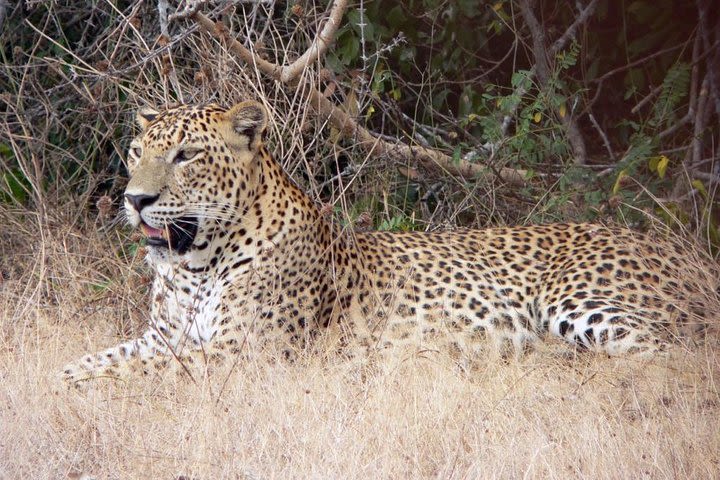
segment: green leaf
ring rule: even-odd
[[[670,159],[664,155],[648,157],[648,168],[651,172],[656,173],[661,180],[665,177],[667,169],[669,165]]]
[[[460,146],[456,146],[453,152],[452,159],[453,157],[453,162],[458,165],[461,159],[461,148]]]
[[[361,16],[361,12],[357,9],[354,9],[347,12],[348,22],[359,37],[364,37],[366,41],[374,41],[374,26],[368,19],[367,15]],[[364,27],[359,26],[362,22]]]
[[[660,179],[664,178],[669,163],[669,159],[666,155],[662,155],[657,165],[657,172]]]
[[[90,284],[92,290],[98,293],[100,293],[108,289],[111,285],[111,281],[109,280],[105,280],[94,283]]]
[[[651,157],[648,161],[648,167],[651,172],[657,172],[657,168],[660,158],[661,157]]]
[[[585,193],[584,196],[585,202],[591,206],[595,206],[599,205],[603,198],[603,194],[601,191],[593,190]]]
[[[708,198],[708,194],[702,181],[697,179],[696,179],[691,182],[691,186],[699,192],[703,198],[706,202]]]
[[[622,184],[622,179],[627,176],[626,170],[622,169],[619,173],[612,189],[612,193],[615,195],[616,194],[620,191]]]
[[[686,63],[677,63],[671,67],[663,79],[662,90],[657,100],[654,104],[654,114],[651,122],[653,126],[659,126],[663,125],[670,126],[677,118],[675,111],[681,104],[682,100],[688,95],[690,86],[691,66]]]
[[[389,11],[386,17],[388,23],[391,27],[400,28],[407,20],[405,14],[401,5],[397,5]]]
[[[468,18],[474,18],[481,13],[480,5],[479,7],[477,0],[457,0],[458,5],[462,14]]]
[[[359,40],[353,35],[348,35],[343,38],[343,42],[339,47],[337,51],[342,62],[346,66],[351,64],[353,60],[357,59],[360,48]]]
[[[525,70],[519,70],[513,74],[511,78],[511,84],[516,91],[521,85],[525,88],[529,88],[531,82],[529,76],[529,71]]]
[[[2,156],[8,158],[13,158],[14,154],[12,148],[8,145],[4,143],[0,143],[0,156]]]
[[[2,183],[0,186],[0,201],[3,203],[14,203],[21,204],[25,203],[28,199],[31,186],[30,182],[18,167],[7,172],[2,175]]]
[[[432,97],[432,102],[433,106],[436,110],[440,110],[444,108],[446,100],[450,92],[448,89],[442,89]]]

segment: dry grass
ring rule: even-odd
[[[55,56],[36,53],[36,48],[59,36],[53,26],[77,19],[72,10],[49,22],[36,11],[31,25],[49,25],[42,35],[27,30],[3,70],[7,93],[0,121],[0,141],[12,150],[12,157],[0,157],[0,170],[18,167],[28,184],[27,199],[16,204],[34,205],[35,211],[9,210],[10,202],[0,204],[3,232],[0,242],[0,478],[78,478],[82,472],[99,479],[340,478],[720,478],[720,349],[708,345],[667,363],[644,364],[624,359],[582,357],[569,362],[550,345],[520,360],[490,361],[467,373],[439,353],[408,359],[367,376],[357,365],[313,358],[293,364],[256,359],[231,372],[217,371],[195,384],[170,378],[136,380],[129,384],[100,383],[85,394],[58,387],[54,374],[68,361],[139,333],[146,318],[147,298],[142,263],[122,249],[130,243],[114,228],[101,233],[85,215],[91,200],[101,192],[119,198],[123,187],[121,162],[131,133],[131,112],[140,105],[164,106],[175,101],[231,103],[245,97],[264,101],[272,114],[269,137],[278,158],[294,178],[302,178],[313,199],[335,205],[344,219],[367,211],[385,221],[408,214],[391,196],[409,183],[398,169],[412,173],[415,167],[359,154],[353,145],[327,141],[334,134],[323,119],[310,114],[306,98],[265,79],[209,37],[183,30],[169,54],[156,45],[155,2],[136,3],[117,16],[114,2],[100,2],[80,24],[99,28],[69,51]],[[525,202],[514,193],[483,184],[420,175],[421,193],[443,190],[436,203],[414,221],[419,225],[480,225],[554,219],[558,210]],[[312,23],[288,32],[270,22],[263,53],[277,55],[279,62],[291,59],[312,37]],[[351,175],[329,182],[347,156]],[[248,35],[254,20],[231,25],[238,35]],[[538,189],[543,200],[558,191],[552,182]],[[373,100],[365,88],[356,99],[365,109]],[[307,71],[306,80],[324,89],[313,67]],[[350,87],[340,80],[338,95]]]
[[[171,378],[138,379],[128,384],[99,383],[86,394],[58,388],[53,375],[64,363],[86,352],[110,345],[142,328],[144,297],[139,264],[120,259],[109,245],[121,243],[100,233],[79,231],[59,220],[41,231],[29,218],[3,210],[11,231],[2,241],[0,267],[5,277],[0,296],[0,383],[0,478],[71,478],[82,471],[101,479],[164,478],[383,478],[713,478],[720,472],[720,350],[706,346],[670,363],[644,364],[629,360],[586,357],[564,361],[553,346],[544,347],[522,359],[505,362],[490,360],[468,373],[437,353],[386,366],[368,377],[355,365],[338,360],[323,362],[315,357],[292,365],[259,359],[239,366],[227,379],[226,371],[216,371],[196,384]]]

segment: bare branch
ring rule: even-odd
[[[347,7],[347,0],[335,0],[329,16],[322,30],[308,50],[292,64],[283,68],[281,75],[281,81],[287,84],[293,80],[313,61],[323,56],[329,46],[333,41]]]
[[[161,33],[158,42],[161,45],[165,45],[170,42],[169,25],[168,15],[169,5],[167,0],[158,0],[157,7]],[[175,70],[170,48],[168,49],[167,54],[163,56],[163,61],[167,63],[167,75],[169,80],[176,92],[180,100],[182,101],[183,97],[182,89]]]
[[[182,10],[177,11],[173,14],[169,16],[169,22],[172,22],[181,19],[189,18],[194,16],[204,4],[208,2],[208,0],[188,0]]]
[[[200,12],[196,12],[191,16],[203,29],[214,37],[227,43],[230,49],[239,56],[241,60],[248,64],[256,67],[264,74],[276,80],[280,80],[282,67],[276,64],[269,62],[254,54],[239,42],[230,36],[224,24],[215,22]]]
[[[695,117],[695,111],[698,103],[699,71],[700,39],[700,35],[696,34],[692,55],[693,61],[691,72],[690,88],[688,110],[686,114],[672,125],[658,134],[659,139],[665,138],[673,134],[682,127],[689,122]],[[630,113],[636,113],[636,109],[640,107],[640,102]]]
[[[168,23],[169,25],[168,17],[168,13],[169,5],[167,0],[158,0],[157,6],[158,10],[158,14],[161,32],[169,41],[170,38]]]
[[[513,93],[513,96],[517,98],[517,99],[511,109],[511,113],[504,116],[501,128],[501,130],[503,137],[506,137],[514,116],[521,102],[522,97],[527,93],[526,82],[521,82],[520,84]],[[535,65],[527,72],[527,78],[530,79],[535,75]]]
[[[8,0],[0,0],[0,33],[2,33],[4,20],[5,20],[7,8],[9,7],[9,3]]]
[[[688,41],[685,42],[666,48],[657,51],[620,67],[618,67],[605,73],[600,77],[590,80],[591,83],[601,83],[608,78],[616,74],[620,73],[647,62],[655,58],[678,49],[685,47]]]
[[[669,127],[658,134],[658,139],[663,139],[675,133],[676,132],[694,118],[695,115],[693,110],[691,110],[680,119],[676,121]]]
[[[711,11],[711,2],[707,0],[696,0],[700,27],[699,30],[702,37],[705,52],[708,56],[707,65],[707,70],[709,73],[709,80],[708,87],[711,92],[711,101],[713,102],[716,115],[720,116],[720,74],[718,71],[720,68],[720,47],[718,43],[720,42],[720,16],[717,16],[716,23],[713,28],[710,24],[709,19],[712,18]],[[710,36],[714,33],[714,39]]]
[[[550,80],[549,53],[545,45],[545,34],[544,30],[537,19],[528,0],[521,0],[519,3],[521,14],[525,20],[530,30],[533,47],[533,52],[535,59],[535,70],[539,85],[544,88]],[[573,115],[569,112],[571,114],[559,115],[561,121],[565,128],[568,140],[573,150],[575,163],[581,165],[586,163],[587,156],[585,144],[581,131],[577,124]],[[587,12],[586,8],[583,13]]]
[[[520,10],[523,17],[530,30],[533,47],[533,54],[535,58],[535,71],[542,86],[545,85],[550,75],[548,63],[548,53],[545,46],[545,32],[532,10],[529,0],[521,0],[519,3]]]
[[[592,0],[580,13],[578,17],[554,43],[549,52],[553,55],[559,53],[566,45],[570,38],[574,37],[576,31],[579,26],[585,23],[593,13],[598,0]],[[511,109],[512,113],[504,116],[501,128],[502,135],[506,136],[513,119],[513,117],[521,101],[519,101]],[[523,96],[527,90],[524,83],[521,83],[512,94],[518,98]],[[527,73],[527,78],[532,78],[537,73],[535,64]],[[535,30],[542,36],[545,36],[535,18]],[[487,149],[493,147],[492,145],[485,145],[482,147]]]
[[[278,70],[279,74],[273,73],[271,77],[287,85],[298,77],[311,62],[323,56],[334,39],[347,7],[347,0],[336,0],[333,4],[328,18],[323,28],[306,52],[291,64],[284,66],[273,64],[273,70]],[[199,12],[200,7],[208,0],[189,0],[183,9],[170,16],[170,21],[186,18],[193,18],[202,24],[200,16],[204,17],[209,22],[213,22]],[[248,57],[240,57],[248,63],[257,64],[265,74],[270,74],[268,70],[258,63],[263,60],[256,57],[248,50]],[[159,0],[159,2],[166,2],[166,0]],[[225,26],[218,26],[221,30]]]
[[[597,121],[594,116],[590,112],[589,117],[591,122],[598,132],[602,139],[605,147],[609,155],[614,163],[616,159],[608,138],[606,134],[602,129]]]
[[[303,85],[303,91],[307,96],[310,105],[320,117],[327,118],[343,137],[357,141],[358,145],[371,155],[385,155],[400,161],[416,161],[426,168],[468,178],[487,177],[492,175],[485,166],[462,161],[456,161],[451,157],[439,151],[417,145],[411,146],[398,141],[395,143],[379,138],[363,127],[353,118],[326,98],[320,91],[310,85]],[[192,17],[204,30],[214,37],[225,42],[228,48],[247,64],[255,66],[259,71],[273,79],[282,81],[283,67],[265,60],[254,54],[241,43],[231,36],[224,25],[213,21],[202,13],[196,12]],[[514,185],[524,185],[526,172],[505,167],[499,170],[501,180]],[[288,86],[298,88],[291,82]]]
[[[720,175],[717,173],[699,172],[695,172],[693,175],[694,177],[707,181],[711,183],[720,183]]]
[[[631,114],[636,114],[647,104],[661,92],[663,88],[663,83],[654,88],[643,98],[631,109]]]
[[[696,164],[700,162],[702,154],[702,136],[704,132],[710,110],[711,104],[707,103],[709,86],[711,73],[707,72],[702,82],[698,96],[696,115],[694,126],[694,133],[692,143],[692,155],[691,164]]]
[[[561,37],[558,38],[553,44],[549,52],[554,55],[564,49],[568,41],[575,36],[576,30],[588,20],[593,13],[599,0],[591,0],[589,4],[582,10],[576,19],[566,30]]]
[[[693,47],[691,73],[690,94],[688,112],[691,116],[697,106],[697,102],[699,83],[699,74],[700,66],[699,62],[701,49],[701,36],[696,33],[695,40]]]
[[[410,160],[414,160],[430,170],[441,171],[449,174],[468,178],[487,177],[490,173],[485,166],[464,161],[456,161],[449,156],[439,151],[421,146],[410,146],[398,141],[394,143],[376,137],[369,131],[360,125],[349,115],[341,109],[337,107],[315,89],[309,89],[310,105],[320,116],[328,119],[341,133],[346,138],[355,139],[358,145],[371,155],[376,156],[385,155],[398,161],[404,162]],[[503,168],[498,172],[502,180],[515,185],[522,185],[526,183],[524,171],[507,168]]]

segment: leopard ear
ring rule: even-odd
[[[252,101],[245,101],[235,105],[225,113],[226,118],[231,122],[233,132],[239,135],[247,137],[249,144],[254,145],[256,141],[260,139],[267,126],[267,113],[265,108],[262,104]]]
[[[144,107],[139,110],[136,115],[136,120],[141,129],[145,130],[150,123],[159,115],[158,111],[152,108],[148,107]]]

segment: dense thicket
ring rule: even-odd
[[[315,42],[331,9],[340,3],[248,1],[169,4],[160,2],[0,2],[2,69],[0,75],[0,206],[38,211],[41,219],[57,205],[73,204],[81,211],[95,210],[95,200],[105,195],[117,200],[124,184],[124,153],[133,132],[131,112],[140,104],[168,105],[179,102],[213,101],[227,104],[246,96],[265,99],[275,120],[269,138],[286,167],[319,201],[334,204],[340,221],[364,221],[388,229],[424,228],[438,224],[465,225],[605,217],[631,223],[645,222],[650,214],[676,226],[685,226],[715,245],[720,244],[720,214],[714,201],[720,175],[719,139],[720,89],[720,17],[711,0],[559,1],[388,0],[358,1],[344,6],[342,20],[326,53],[314,55],[297,78],[285,82],[263,72],[259,60],[288,66]],[[414,150],[358,148],[363,133],[348,132],[313,105],[313,91],[385,144],[423,148],[421,156]],[[217,24],[213,30],[203,29],[195,15],[172,15],[189,5]],[[229,44],[233,38],[256,57],[250,64]]]

